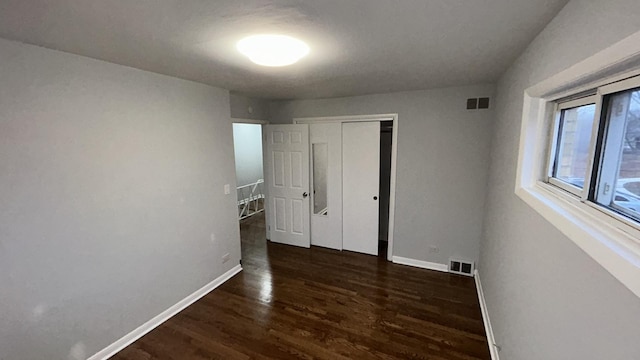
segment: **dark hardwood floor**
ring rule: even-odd
[[[120,360],[159,359],[469,359],[490,359],[474,282],[471,278],[392,264],[382,258],[319,248],[305,249],[270,243],[265,240],[264,214],[244,220],[241,225],[243,264],[245,270],[113,357]]]

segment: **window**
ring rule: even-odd
[[[546,220],[640,298],[640,217],[638,213],[640,174],[636,174],[638,155],[637,122],[639,107],[637,103],[640,90],[640,72],[640,32],[526,89],[523,94],[522,118],[514,193],[534,211]],[[592,126],[588,136],[583,134],[581,129],[588,128],[587,112],[593,109]],[[587,137],[589,143],[584,161],[584,144]],[[563,169],[559,160],[564,160]],[[580,169],[586,163],[586,170]]]
[[[608,207],[637,220],[640,216],[640,90],[633,89],[607,95],[604,100],[606,107],[603,118],[604,122],[603,141],[601,161],[597,190],[594,195],[594,199],[601,205]]]
[[[594,95],[557,102],[548,171],[547,182],[579,198],[582,202],[591,203],[616,214],[632,220],[639,226],[640,214],[640,78],[634,78],[597,88]]]
[[[596,107],[592,102],[595,98],[588,98],[579,102],[580,103],[584,102],[587,104],[581,105],[574,103],[563,104],[559,107],[556,151],[552,168],[551,179],[556,179],[562,182],[555,184],[573,193],[579,194],[584,190],[585,178],[587,175],[587,168],[589,164],[589,153]]]

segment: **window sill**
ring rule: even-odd
[[[631,232],[638,231],[626,229],[626,225],[618,220],[567,194],[546,183],[538,182],[529,187],[520,187],[516,189],[516,194],[524,201],[564,234],[627,287],[640,298],[640,244],[638,234]]]

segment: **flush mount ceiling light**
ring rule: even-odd
[[[302,41],[292,37],[283,35],[254,35],[241,39],[236,46],[238,51],[249,58],[253,62],[259,65],[272,67],[287,66],[295,63],[308,54],[310,50],[307,44]]]

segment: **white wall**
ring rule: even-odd
[[[494,89],[493,85],[484,85],[331,99],[273,102],[270,109],[270,121],[278,123],[290,123],[294,117],[334,116],[391,113],[399,113],[396,205],[394,239],[394,255],[431,262],[446,264],[450,256],[457,256],[476,261],[478,257],[488,169],[493,110],[466,111],[466,101],[467,97],[492,96]],[[436,246],[441,250],[437,253],[429,253],[429,246]]]
[[[485,231],[481,254],[480,271],[490,316],[498,344],[502,347],[501,359],[535,360],[542,359],[594,359],[621,360],[640,358],[640,300],[574,244],[517,197],[514,192],[517,159],[524,90],[529,87],[607,47],[640,29],[640,2],[633,0],[593,1],[571,1],[529,47],[501,79],[498,86],[496,127],[494,132]]]
[[[228,92],[207,86],[43,48],[0,40],[0,242],[0,358],[4,360],[85,358],[100,350],[238,264],[240,253],[239,234],[234,196],[223,196],[223,184],[235,186],[232,137]],[[229,252],[232,260],[222,265],[221,256]],[[212,231],[217,236],[214,244],[210,238]]]
[[[263,178],[262,138],[262,126],[258,124],[243,124],[233,123],[233,133],[235,160],[235,165],[237,181],[238,186],[254,183],[258,180]]]

